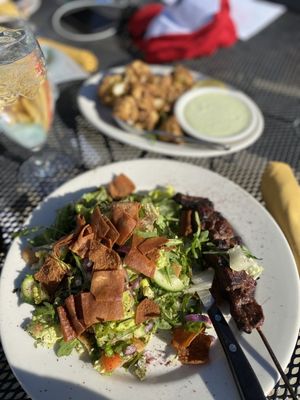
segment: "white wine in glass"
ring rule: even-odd
[[[5,134],[8,138],[22,147],[31,151],[35,154],[24,162],[20,169],[21,180],[31,180],[35,177],[41,179],[53,176],[57,173],[57,167],[61,162],[62,154],[46,150],[44,146],[47,140],[47,136],[53,120],[54,104],[51,87],[47,77],[45,62],[42,52],[33,34],[25,23],[17,20],[0,22],[0,131]],[[55,162],[56,157],[60,157],[60,163]],[[69,158],[66,163],[70,164]]]

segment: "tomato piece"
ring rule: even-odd
[[[120,355],[119,354],[115,354],[111,356],[106,356],[108,355],[103,354],[100,359],[101,371],[108,373],[112,372],[117,368],[122,365],[123,361]]]

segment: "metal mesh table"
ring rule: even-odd
[[[241,42],[229,49],[223,49],[210,57],[190,61],[183,63],[188,67],[227,82],[242,90],[253,98],[264,113],[265,121],[265,131],[261,138],[253,145],[245,150],[230,156],[206,159],[175,158],[210,169],[240,185],[257,199],[262,202],[259,186],[262,172],[268,160],[279,160],[289,163],[294,169],[300,179],[300,133],[297,127],[300,117],[300,15],[288,12],[257,36],[247,42]],[[33,181],[30,189],[16,181],[20,163],[29,156],[1,137],[0,144],[0,230],[0,266],[2,266],[7,251],[12,239],[11,234],[21,227],[27,217],[42,199],[61,183],[88,169],[111,162],[139,158],[164,158],[156,154],[147,152],[110,140],[97,131],[80,115],[76,103],[76,94],[82,82],[73,82],[61,87],[55,118],[50,138],[50,147],[66,152],[76,160],[76,167],[71,170],[64,167],[59,175],[38,185]],[[102,68],[129,62],[130,56],[115,37],[99,43],[88,46],[99,54]],[[3,351],[0,346],[0,399],[27,399],[28,397],[14,377],[8,365]],[[286,372],[293,387],[300,393],[300,339],[299,337],[292,358]],[[42,9],[32,20],[44,27],[44,31],[55,39],[55,34],[51,32],[48,21],[54,1],[50,9]],[[289,399],[289,394],[281,380],[269,395],[269,399]]]

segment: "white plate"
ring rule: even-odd
[[[264,273],[258,284],[256,298],[263,306],[266,318],[263,330],[284,369],[290,359],[296,342],[299,325],[299,298],[298,277],[295,263],[287,242],[276,224],[262,206],[247,193],[233,183],[210,171],[188,164],[165,160],[135,160],[127,162],[116,163],[87,172],[66,183],[50,195],[34,212],[29,223],[33,225],[48,225],[53,221],[55,210],[64,204],[78,198],[83,192],[110,181],[113,175],[123,172],[129,176],[141,190],[150,189],[158,185],[172,184],[179,191],[196,195],[206,196],[213,200],[217,210],[221,211],[232,223],[253,253],[262,258],[265,269]],[[32,307],[18,301],[18,297],[12,290],[18,286],[24,272],[24,264],[20,255],[20,239],[16,239],[9,252],[3,269],[0,290],[0,324],[3,347],[9,362],[15,374],[29,395],[34,399],[46,400],[51,399],[94,400],[98,399],[133,400],[148,400],[159,399],[166,400],[181,399],[198,400],[227,399],[234,400],[240,399],[220,344],[217,340],[211,351],[211,363],[201,366],[165,365],[161,356],[150,369],[147,380],[140,382],[123,370],[111,377],[100,376],[88,362],[79,359],[77,354],[70,357],[57,358],[52,350],[34,347],[33,340],[21,327],[24,320],[29,317]],[[266,394],[274,387],[278,375],[257,333],[249,335],[237,331],[232,320],[230,323],[241,345],[244,348]],[[152,345],[156,350],[170,348],[164,341],[154,340]]]
[[[242,140],[237,141],[231,144],[230,150],[217,150],[212,148],[186,144],[182,145],[178,145],[170,143],[165,143],[161,141],[155,141],[133,134],[125,132],[116,125],[113,120],[111,109],[101,104],[97,91],[99,83],[104,74],[98,73],[87,80],[80,89],[78,96],[78,104],[81,112],[88,121],[102,133],[109,137],[129,145],[137,147],[141,149],[167,155],[203,158],[225,155],[237,152],[246,148],[253,144],[261,135],[264,129],[264,120],[261,112],[257,107],[257,114],[258,122],[256,127],[247,137]],[[168,74],[173,68],[165,66],[151,66],[152,71],[156,74]],[[109,73],[119,73],[124,71],[124,67],[120,67],[109,70]],[[195,76],[199,79],[204,79],[208,78],[195,72]]]

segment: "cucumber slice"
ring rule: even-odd
[[[30,275],[28,273],[21,284],[21,294],[24,301],[30,304],[39,304],[43,302],[44,300],[48,300],[49,298],[48,294],[43,290],[38,282],[34,279],[33,275]]]
[[[32,275],[27,274],[23,281],[22,280],[21,289],[21,293],[24,301],[30,303],[30,304],[34,304],[33,295],[33,288],[36,284],[36,283]]]
[[[184,285],[182,281],[174,274],[168,274],[165,269],[165,268],[161,269],[157,269],[154,275],[153,279],[156,284],[162,288],[168,291],[174,292],[181,291],[184,289]]]

